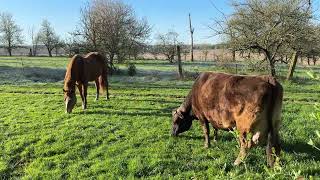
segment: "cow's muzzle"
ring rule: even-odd
[[[171,135],[175,137],[178,136],[178,127],[177,126],[173,126]]]

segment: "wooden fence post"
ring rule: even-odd
[[[178,69],[179,77],[181,80],[183,77],[182,67],[181,60],[180,47],[178,44],[176,48],[177,48],[178,65]]]

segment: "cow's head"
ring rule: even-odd
[[[71,113],[76,103],[76,98],[75,91],[74,89],[68,90],[64,90],[63,88],[64,96],[65,107],[66,109],[66,113]]]
[[[172,119],[173,123],[172,126],[172,134],[173,136],[177,136],[177,135],[190,129],[190,126],[191,128],[193,118],[191,114],[184,109],[186,108],[181,107],[177,108],[179,109],[173,110],[172,115]]]

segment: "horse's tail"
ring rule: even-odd
[[[107,99],[109,99],[109,94],[108,90],[109,86],[108,79],[108,72],[106,64],[103,68],[102,73],[103,74],[99,77],[99,81],[100,91],[104,93],[106,89]]]

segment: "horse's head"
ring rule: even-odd
[[[66,109],[66,113],[71,113],[76,103],[76,98],[75,91],[74,89],[68,90],[64,90],[63,88],[64,96],[64,100]]]
[[[177,135],[190,129],[190,128],[192,124],[193,117],[190,113],[185,111],[185,108],[179,107],[178,109],[174,110],[173,109],[172,116],[172,122],[173,120],[172,129],[172,134],[173,136],[177,136]]]

